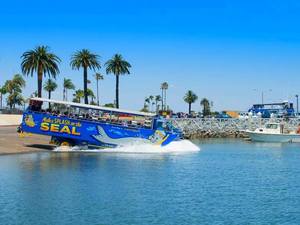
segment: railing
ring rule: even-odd
[[[191,135],[203,132],[218,133],[227,133],[242,132],[246,130],[253,130],[260,127],[264,126],[267,122],[284,123],[287,130],[296,130],[300,122],[300,118],[291,118],[287,119],[281,118],[273,118],[269,119],[259,118],[237,119],[231,118],[226,119],[206,118],[177,118],[168,120],[176,127],[182,130],[185,135]]]
[[[2,108],[4,109],[0,109],[0,114],[19,114],[17,115],[23,114],[23,110],[19,109],[10,109],[4,108],[6,109]]]

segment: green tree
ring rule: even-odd
[[[146,105],[144,105],[144,107],[139,111],[144,112],[149,112],[149,111]]]
[[[12,80],[7,80],[4,85],[3,88],[4,93],[8,93],[9,94],[7,98],[7,104],[9,105],[10,109],[15,108],[15,105],[21,105],[24,103],[24,99],[21,94],[22,92],[22,88],[24,88],[26,83],[22,76],[18,74],[14,75],[14,76]]]
[[[34,73],[37,72],[38,90],[38,97],[42,97],[42,86],[43,76],[44,76],[48,75],[53,77],[54,79],[59,74],[59,70],[58,65],[61,61],[59,57],[49,51],[49,48],[46,46],[39,46],[32,50],[26,51],[22,56],[22,61],[21,66],[23,74],[33,76]]]
[[[200,103],[203,108],[203,116],[207,116],[211,114],[210,109],[210,103],[208,99],[204,98],[203,98]]]
[[[94,76],[96,80],[97,90],[97,104],[99,107],[99,87],[98,86],[99,80],[103,80],[104,79],[103,75],[99,74],[101,73],[96,73]]]
[[[197,101],[198,97],[193,91],[189,90],[185,95],[184,97],[184,101],[187,103],[188,103],[189,108],[188,109],[189,114],[191,114],[191,105]]]
[[[71,57],[71,61],[70,66],[71,64],[72,69],[76,69],[78,70],[81,68],[83,68],[83,73],[84,93],[84,103],[87,104],[88,104],[88,94],[87,90],[88,78],[88,69],[95,71],[96,69],[100,69],[101,67],[99,60],[99,56],[96,54],[92,53],[88,50],[86,49],[82,49],[82,50],[75,52],[73,56]]]
[[[127,60],[126,62],[120,54],[115,54],[112,59],[109,60],[105,63],[106,67],[106,73],[108,74],[113,73],[116,77],[116,90],[115,88],[116,94],[116,108],[119,108],[119,76],[122,75],[126,74],[130,74],[129,68],[130,70],[131,66]]]
[[[73,95],[74,96],[73,101],[73,102],[80,103],[81,103],[81,99],[84,98],[84,91],[80,89],[78,89],[78,91],[77,89]]]
[[[75,90],[75,86],[72,81],[71,79],[64,78],[63,85],[63,100],[66,101],[67,101],[68,97],[68,90]]]
[[[48,92],[48,99],[51,99],[51,93],[56,90],[57,86],[57,85],[52,79],[48,79],[44,85],[44,90]],[[51,108],[51,105],[49,101],[49,108]]]
[[[115,107],[114,103],[108,103],[103,106],[105,107],[112,108],[116,108]]]

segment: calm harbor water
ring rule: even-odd
[[[202,151],[184,154],[143,154],[91,153],[87,154],[79,153],[41,153],[0,156],[0,224],[134,224],[290,224],[300,224],[300,144],[256,144],[235,140],[213,140],[198,143]]]

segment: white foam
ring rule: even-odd
[[[81,149],[77,146],[71,148],[67,147],[58,147],[53,151],[62,152],[94,152],[115,153],[141,153],[145,154],[158,153],[164,153],[162,154],[169,153],[187,153],[196,152],[200,150],[200,148],[189,140],[184,140],[180,141],[175,141],[163,147],[157,145],[145,144],[134,144],[132,143],[125,146],[115,148],[97,149]]]

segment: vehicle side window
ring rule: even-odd
[[[163,122],[159,121],[157,123],[157,129],[159,129],[163,128]]]
[[[268,129],[277,129],[278,127],[278,125],[276,124],[267,124],[266,127]]]

